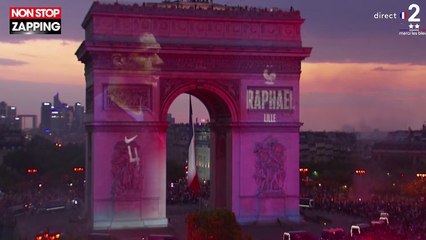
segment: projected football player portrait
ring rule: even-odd
[[[160,70],[160,66],[164,63],[158,54],[161,47],[152,33],[144,33],[139,39],[140,47],[131,53],[114,53],[111,57],[113,68],[119,70],[130,70],[142,72],[140,83],[150,85],[154,82],[153,87],[157,86],[155,82],[159,76],[155,74]],[[129,86],[129,84],[135,84],[135,82],[130,82],[126,79],[120,76],[112,77],[106,90],[107,101],[110,101],[119,108],[125,111],[136,121],[143,121],[144,117],[143,112],[151,109],[151,93],[145,90],[133,86]]]

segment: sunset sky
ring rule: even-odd
[[[399,30],[408,28],[407,20],[397,19],[374,19],[374,13],[399,13],[404,10],[410,16],[409,5],[416,2],[396,0],[375,0],[362,2],[353,0],[326,0],[322,1],[302,0],[287,1],[283,0],[227,0],[217,0],[213,2],[234,5],[265,7],[294,8],[301,11],[302,17],[306,20],[302,27],[303,46],[313,47],[312,56],[302,63],[301,90],[301,119],[304,124],[302,130],[389,130],[413,128],[418,129],[426,120],[426,36],[398,36]],[[83,64],[79,63],[74,54],[77,48],[84,38],[81,22],[93,1],[87,0],[61,1],[49,0],[0,0],[0,100],[18,107],[18,114],[39,114],[41,101],[52,101],[53,95],[59,92],[62,100],[70,104],[78,101],[84,102],[84,81]],[[9,9],[13,6],[63,6],[62,35],[53,36],[39,35],[9,35]],[[176,99],[170,110],[178,121],[187,121],[186,98]],[[426,2],[416,1],[420,8],[420,28],[426,29]],[[207,117],[204,109],[198,104],[194,107],[197,117]],[[119,0],[120,3],[143,2]]]

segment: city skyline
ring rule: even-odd
[[[426,36],[399,36],[398,31],[402,28],[407,28],[407,23],[400,19],[390,20],[373,18],[375,13],[398,13],[407,10],[409,3],[397,1],[375,1],[360,5],[355,1],[342,2],[335,0],[330,0],[320,3],[311,3],[307,1],[247,1],[216,1],[214,2],[232,5],[245,5],[261,7],[279,7],[286,10],[292,6],[301,13],[306,20],[302,27],[303,46],[313,47],[312,56],[302,63],[301,88],[301,120],[304,124],[301,130],[367,130],[371,129],[394,130],[420,127],[426,121],[426,113],[422,110],[426,105],[425,91],[426,61],[424,43]],[[56,36],[30,35],[8,35],[8,9],[12,6],[48,5],[53,3],[26,1],[17,2],[8,0],[0,3],[2,25],[0,32],[0,69],[2,73],[0,80],[0,97],[9,104],[17,106],[19,114],[39,114],[38,104],[51,98],[58,91],[65,102],[84,102],[85,86],[83,64],[79,63],[74,54],[84,37],[84,32],[80,25],[92,1],[79,0],[72,4],[67,2],[57,2],[63,9],[63,34]],[[177,98],[170,109],[177,122],[187,121],[188,110],[187,99],[182,96]],[[194,115],[200,118],[206,118],[207,111],[194,100]],[[421,26],[426,20],[426,5],[419,1],[420,11]],[[120,3],[135,2],[121,0]]]

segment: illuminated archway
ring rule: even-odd
[[[85,64],[86,88],[86,124],[88,140],[86,168],[88,184],[87,190],[88,210],[93,229],[117,229],[137,227],[154,227],[167,225],[165,209],[166,197],[166,115],[172,101],[181,93],[187,93],[195,96],[203,102],[210,113],[212,134],[213,192],[212,207],[224,207],[233,211],[240,222],[299,218],[299,129],[301,125],[299,118],[299,84],[302,60],[310,55],[311,49],[302,47],[300,29],[303,22],[298,11],[248,9],[222,6],[209,3],[192,3],[188,2],[134,5],[104,4],[94,2],[83,23],[87,37],[76,52],[78,59]]]

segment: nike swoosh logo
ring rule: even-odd
[[[128,144],[132,142],[132,141],[138,137],[138,135],[135,135],[135,136],[129,139],[125,136],[125,139],[124,140],[126,144]]]

